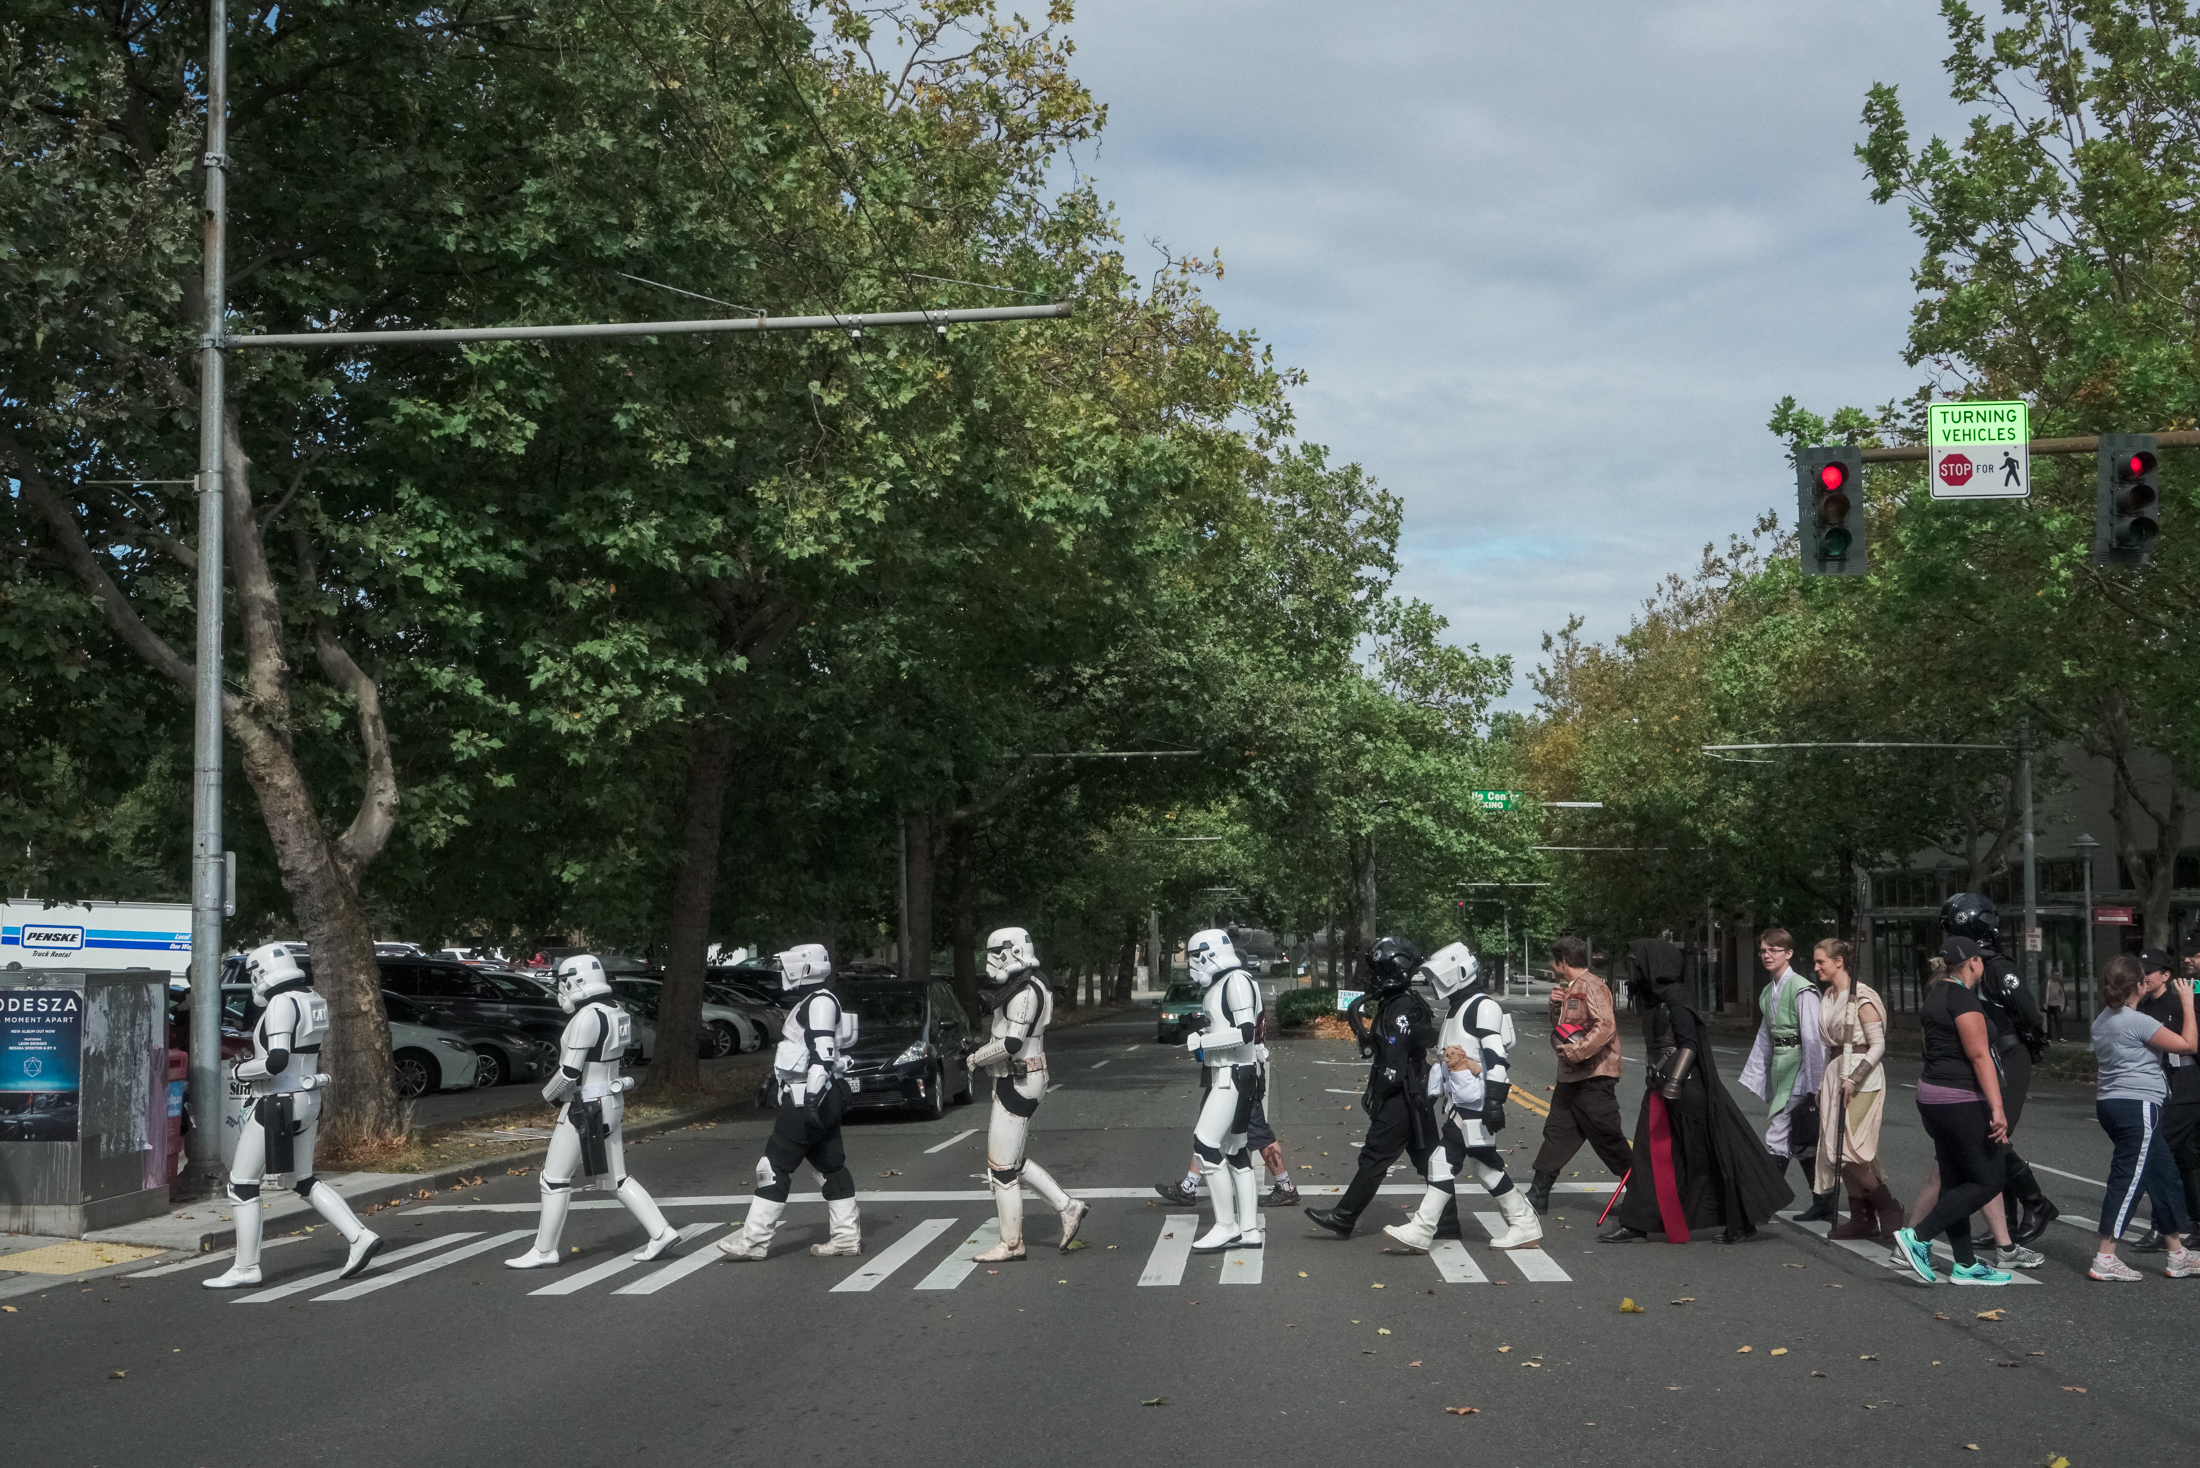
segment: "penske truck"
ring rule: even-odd
[[[186,981],[191,951],[191,906],[181,903],[108,902],[49,905],[36,899],[0,901],[0,969],[118,970],[150,967],[167,973],[172,985]]]

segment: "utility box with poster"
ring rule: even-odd
[[[111,972],[0,970],[0,1229],[72,1238],[160,1213],[168,1207],[171,1137],[169,1114],[170,1064],[165,1021],[167,974],[160,971]]]

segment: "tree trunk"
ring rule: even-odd
[[[973,830],[968,822],[954,822],[949,829],[952,972],[955,991],[968,1017],[979,1014],[977,953],[980,942]]]
[[[1371,950],[1376,938],[1376,879],[1372,837],[1364,834],[1351,839],[1349,851],[1350,869],[1350,898],[1348,950],[1348,962],[1355,964]]]
[[[931,811],[912,812],[907,820],[908,924],[911,952],[903,957],[905,979],[929,976],[933,943],[933,918],[936,860],[935,831],[937,820]],[[973,993],[969,1011],[976,1013]]]
[[[1134,991],[1137,956],[1143,922],[1141,914],[1134,912],[1126,915],[1124,921],[1124,937],[1119,953],[1112,1001],[1119,1004],[1129,1004]]]
[[[683,800],[684,824],[680,862],[675,870],[669,927],[669,949],[657,1017],[657,1049],[650,1066],[649,1081],[659,1088],[692,1088],[698,1085],[702,990],[718,872],[723,809],[734,749],[734,730],[731,721],[715,713],[697,719],[691,728]]]

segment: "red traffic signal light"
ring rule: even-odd
[[[2160,482],[2156,439],[2150,435],[2103,434],[2099,440],[2095,554],[2096,562],[2137,564],[2149,559],[2160,531],[2159,518]]]
[[[1825,463],[1819,470],[1819,480],[1824,490],[1830,493],[1840,492],[1846,485],[1849,475],[1847,466],[1839,461]]]
[[[1864,503],[1852,497],[1851,487],[1861,485],[1863,462],[1860,449],[1843,446],[1816,446],[1797,449],[1800,536],[1803,568],[1805,575],[1863,575],[1867,570],[1864,540]]]

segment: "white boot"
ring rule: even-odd
[[[1492,1237],[1492,1248],[1507,1249],[1526,1247],[1537,1243],[1543,1238],[1543,1230],[1533,1209],[1517,1186],[1493,1197],[1509,1227]]]
[[[216,1277],[201,1282],[208,1289],[231,1289],[258,1285],[263,1281],[259,1261],[263,1227],[262,1206],[258,1198],[238,1199],[232,1195],[231,1202],[236,1241],[234,1261],[229,1270]]]
[[[823,1243],[810,1246],[812,1256],[859,1256],[861,1251],[860,1218],[858,1200],[852,1198],[828,1200],[829,1238]]]
[[[1089,1204],[1082,1200],[1071,1198],[1060,1211],[1062,1231],[1059,1247],[1066,1251],[1079,1232],[1082,1224],[1089,1211]]]
[[[646,1261],[658,1257],[678,1240],[678,1231],[669,1224],[649,1193],[635,1178],[629,1176],[618,1187],[617,1196],[648,1232],[648,1243],[631,1257],[637,1261]]]
[[[1415,1253],[1427,1253],[1432,1247],[1444,1207],[1454,1195],[1429,1185],[1415,1210],[1403,1224],[1385,1226],[1383,1231],[1398,1244]]]
[[[556,1265],[560,1260],[558,1249],[571,1197],[571,1187],[552,1189],[544,1186],[540,1192],[541,1208],[535,1242],[527,1252],[505,1261],[509,1268],[530,1269]]]
[[[309,1203],[342,1234],[349,1246],[346,1264],[339,1275],[339,1279],[349,1279],[361,1273],[383,1245],[383,1239],[363,1226],[342,1196],[326,1183],[315,1180],[307,1196]]]
[[[994,1180],[991,1184],[999,1221],[999,1242],[992,1248],[975,1256],[975,1262],[990,1263],[1025,1259],[1026,1253],[1023,1238],[1024,1203],[1020,1181],[1004,1185]]]
[[[1200,1166],[1205,1186],[1214,1210],[1215,1220],[1213,1227],[1192,1244],[1193,1253],[1220,1252],[1237,1245],[1241,1229],[1238,1213],[1238,1192],[1221,1163],[1210,1166],[1202,1157]]]
[[[1253,1167],[1229,1169],[1229,1179],[1235,1190],[1240,1231],[1239,1247],[1246,1248],[1264,1247],[1265,1229],[1260,1217],[1258,1180]]]
[[[753,1197],[743,1229],[717,1241],[715,1246],[720,1253],[731,1259],[759,1261],[765,1259],[786,1207],[785,1202]]]

